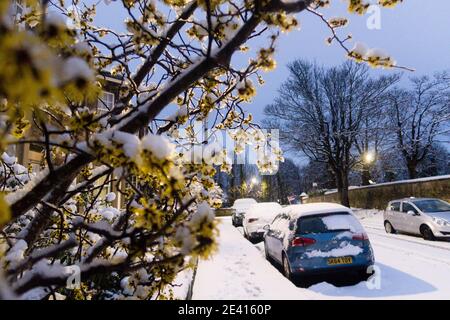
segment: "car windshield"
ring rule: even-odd
[[[422,212],[431,213],[443,212],[448,211],[450,212],[450,204],[444,201],[435,199],[432,199],[428,200],[421,200],[413,201],[413,202]]]
[[[344,213],[338,212],[340,213],[325,214],[299,218],[297,222],[297,233],[304,234],[322,233],[337,232],[349,231],[354,232],[362,232],[362,227],[355,217],[348,213],[342,212]]]

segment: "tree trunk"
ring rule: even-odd
[[[341,204],[347,207],[350,207],[349,195],[348,188],[349,187],[348,182],[348,174],[344,171],[346,170],[339,170],[339,171],[336,175],[336,179],[338,191],[339,198]]]
[[[363,165],[362,171],[361,175],[362,185],[370,185],[371,176],[369,167],[365,165]]]
[[[408,173],[409,177],[409,179],[413,179],[417,178],[417,163],[414,161],[409,161],[407,164]]]

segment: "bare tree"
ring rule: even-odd
[[[389,93],[388,105],[391,122],[391,127],[395,135],[395,143],[404,160],[410,179],[416,178],[418,165],[427,157],[438,138],[448,132],[448,124],[450,120],[450,87],[448,82],[443,75],[436,75],[432,77],[425,76],[421,77],[411,78],[411,89],[407,90],[397,88]]]
[[[336,183],[342,204],[349,207],[348,188],[348,172],[361,160],[354,150],[357,139],[360,135],[368,112],[372,112],[377,107],[376,103],[394,83],[398,81],[398,76],[384,76],[377,79],[371,79],[366,66],[350,62],[345,63],[341,66],[328,69],[303,61],[299,60],[289,65],[290,77],[280,88],[279,94],[274,103],[265,108],[268,124],[280,128],[280,136],[292,150],[300,151],[310,159],[314,161],[327,163],[335,175]]]

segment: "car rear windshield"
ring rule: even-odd
[[[348,213],[344,212],[340,213],[325,214],[303,217],[299,218],[297,222],[297,233],[302,234],[324,233],[349,231],[352,232],[362,232],[362,226],[355,217]]]
[[[431,200],[421,200],[413,201],[414,204],[423,212],[433,213],[438,212],[444,212],[449,211],[450,213],[450,204],[440,200],[433,200],[429,199]]]
[[[256,200],[249,198],[245,198],[247,199],[241,199],[235,200],[234,204],[233,204],[232,208],[238,211],[244,210],[248,210],[252,205],[257,203]]]

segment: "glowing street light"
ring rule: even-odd
[[[252,184],[256,184],[258,181],[256,177],[252,177],[251,182]]]
[[[375,153],[371,151],[366,152],[363,156],[363,161],[367,164],[373,163],[375,160]]]

